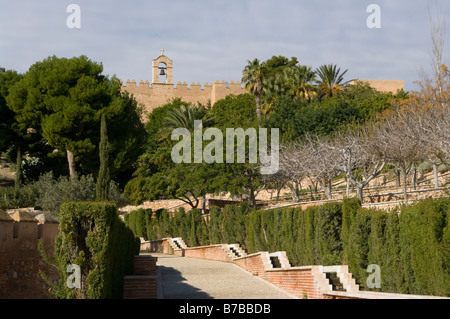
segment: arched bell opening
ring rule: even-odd
[[[162,62],[160,63],[159,64],[159,83],[167,83],[167,67],[166,63]]]

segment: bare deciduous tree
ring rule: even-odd
[[[379,156],[396,167],[402,173],[403,179],[404,201],[408,202],[407,187],[407,178],[413,167],[416,161],[420,161],[425,159],[423,138],[419,136],[423,133],[417,124],[419,118],[412,112],[407,109],[401,110],[397,108],[391,116],[376,126],[372,137],[374,140],[372,147],[378,148]]]
[[[381,173],[386,163],[380,152],[383,148],[383,145],[377,145],[375,149],[372,144],[376,143],[369,134],[368,128],[364,128],[350,132],[345,135],[341,134],[337,134],[335,138],[333,147],[335,151],[335,159],[338,164],[338,168],[340,172],[344,173],[347,179],[347,189],[346,196],[349,197],[349,188],[350,184],[356,188],[357,192],[357,197],[363,202],[363,189],[375,178]]]
[[[301,182],[306,177],[306,173],[302,164],[306,157],[306,153],[303,148],[301,144],[297,143],[296,144],[282,147],[279,158],[280,164],[280,168],[279,173],[286,178],[286,185],[290,188],[293,202],[300,202],[299,194],[299,190],[301,189]]]
[[[311,177],[317,181],[330,201],[332,198],[332,180],[341,174],[340,173],[336,159],[336,150],[332,147],[333,141],[331,138],[320,138],[307,136],[303,151],[307,154],[305,161],[301,163],[305,172]]]

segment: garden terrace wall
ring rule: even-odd
[[[212,260],[219,261],[232,261],[234,257],[230,250],[230,246],[237,250],[241,250],[238,245],[213,245],[197,247],[188,247],[181,238],[166,238],[161,240],[149,241],[141,241],[141,251],[163,253],[186,257]]]
[[[124,277],[123,290],[123,299],[157,299],[157,257],[143,255],[135,256],[134,265],[134,271],[133,275]]]
[[[319,287],[318,282],[319,273],[318,266],[307,266],[303,267],[295,267],[287,269],[269,269],[264,273],[265,279],[272,283],[297,296],[309,299],[327,299]],[[324,290],[328,291],[329,289]],[[326,285],[325,281],[324,285]]]
[[[359,288],[348,269],[348,265],[324,266],[319,265],[296,267],[291,267],[285,252],[267,253],[269,252],[260,252],[239,257],[234,257],[226,251],[231,245],[217,245],[197,247],[187,247],[180,249],[168,249],[170,239],[166,239],[149,242],[146,243],[149,252],[163,252],[187,257],[231,262],[248,271],[254,275],[266,280],[292,294],[299,298],[316,299],[450,299],[441,297],[376,292],[368,291],[360,291]],[[327,277],[327,273],[335,273],[343,287],[344,291],[334,291],[333,286]],[[279,264],[282,268],[275,268],[270,258],[275,257],[279,259]],[[157,250],[152,251],[152,247]]]
[[[250,272],[254,275],[266,279],[265,273],[266,269],[270,269],[272,267],[271,264],[268,252],[258,252],[260,253],[251,254],[234,260],[235,264],[246,270]]]
[[[188,248],[183,249],[183,256],[185,257],[198,258],[219,261],[230,261],[230,256],[226,253],[224,245],[211,245],[213,246],[208,246]]]

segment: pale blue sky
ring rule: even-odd
[[[18,0],[12,1],[0,0],[0,66],[26,73],[30,65],[51,55],[62,57],[86,55],[92,60],[103,63],[105,74],[116,75],[121,79],[151,80],[151,61],[160,54],[160,49],[164,47],[167,56],[174,60],[174,81],[209,83],[215,80],[235,81],[241,79],[243,69],[249,60],[256,58],[264,61],[274,55],[295,56],[302,63],[316,68],[322,64],[336,63],[343,69],[348,69],[347,78],[374,79],[405,79],[406,90],[412,90],[416,88],[412,81],[418,80],[418,70],[422,67],[429,69],[431,47],[429,12],[435,15],[436,1],[420,0],[243,0],[177,0],[165,1],[69,0]],[[71,2],[81,6],[81,29],[69,29],[66,24],[67,14],[66,9]],[[366,11],[368,5],[374,3],[381,7],[381,29],[369,29],[365,23],[369,15]],[[439,0],[438,2],[443,17],[450,17],[450,1]],[[445,57],[450,61],[450,45],[446,46]],[[450,44],[449,29],[446,43]]]

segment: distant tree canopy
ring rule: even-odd
[[[272,114],[266,119],[265,124],[267,127],[280,129],[281,138],[283,142],[297,141],[302,139],[305,135],[310,134],[324,136],[330,135],[337,131],[355,127],[374,119],[387,109],[391,108],[394,101],[405,99],[407,96],[403,91],[397,95],[380,93],[373,89],[365,83],[359,82],[345,87],[340,94],[323,100],[314,100],[310,102],[306,100],[297,100],[287,95],[281,97],[275,100],[272,107]]]
[[[383,102],[379,99],[385,99],[380,92],[377,92],[366,83],[345,79],[348,70],[343,70],[334,64],[324,64],[315,69],[310,66],[300,64],[297,58],[293,57],[289,59],[282,56],[275,56],[262,62],[257,59],[249,60],[243,71],[242,81],[247,89],[256,98],[256,114],[259,121],[267,120],[273,112],[279,99],[283,99],[284,96],[289,96],[295,103],[304,104],[303,102],[316,104],[328,99],[338,97],[344,97],[346,103],[358,108],[367,108],[359,114],[366,118],[383,110]],[[396,97],[406,96],[405,92],[399,92]],[[373,110],[367,103],[377,104]],[[360,105],[363,101],[364,105]]]
[[[195,106],[178,99],[152,111],[146,126],[149,136],[147,150],[140,158],[138,167],[132,180],[127,185],[126,192],[135,203],[162,198],[176,198],[184,201],[193,207],[197,207],[200,198],[210,193],[228,192],[237,195],[247,194],[252,206],[256,206],[255,195],[271,180],[262,176],[257,166],[249,163],[239,164],[203,163],[199,164],[191,163],[174,164],[171,158],[171,150],[176,143],[170,139],[172,131],[177,128],[187,128],[192,134],[194,129],[194,120],[203,120],[203,130],[209,127],[219,128],[225,138],[227,128],[242,129],[265,127],[280,129],[281,143],[300,142],[310,135],[331,136],[340,131],[363,125],[391,107],[393,100],[407,98],[406,94],[393,95],[378,92],[365,83],[361,82],[333,89],[333,96],[324,98],[317,98],[318,92],[312,83],[315,77],[311,68],[297,65],[297,60],[275,57],[261,65],[264,76],[270,74],[275,77],[275,84],[283,85],[273,92],[268,92],[276,87],[267,85],[264,92],[266,100],[271,102],[271,113],[266,113],[265,120],[260,120],[256,111],[258,98],[253,94],[231,95],[215,103],[213,107]],[[307,82],[291,78],[299,74],[309,77]],[[332,74],[341,76],[338,70],[332,69]],[[341,83],[342,79],[338,77],[336,84]],[[246,141],[246,151],[250,144]],[[210,142],[204,141],[204,147]]]
[[[9,70],[7,71],[0,72],[0,152],[3,152],[13,145],[18,142],[19,136],[19,128],[15,119],[15,114],[12,110],[7,107],[6,99],[12,86],[23,77],[15,71]]]
[[[136,102],[128,93],[121,92],[119,80],[102,75],[103,68],[101,64],[91,61],[85,56],[75,57],[70,59],[53,56],[31,66],[27,73],[11,88],[6,100],[10,109],[14,111],[19,129],[23,131],[31,129],[43,136],[50,146],[59,150],[67,152],[70,175],[74,176],[79,166],[85,172],[97,173],[99,166],[98,147],[100,139],[100,122],[103,114],[108,124],[108,138],[110,142],[110,158],[115,159],[110,161],[110,172],[112,177],[133,167],[135,161],[142,151],[142,146],[147,134],[140,120],[141,111]]]
[[[171,141],[171,132],[177,128],[187,128],[193,137],[194,128],[193,123],[196,119],[202,121],[204,130],[212,126],[221,130],[224,138],[226,128],[246,128],[259,126],[255,112],[255,98],[249,94],[245,94],[237,96],[229,96],[222,100],[216,102],[212,109],[200,105],[196,106],[187,104],[178,99],[173,100],[172,102],[154,110],[149,116],[150,120],[146,127],[154,136],[146,153],[140,157],[138,168],[134,174],[135,178],[128,183],[125,190],[129,197],[136,203],[146,200],[152,200],[162,198],[175,198],[184,201],[193,207],[197,207],[201,198],[207,194],[228,191],[234,194],[241,194],[255,191],[259,182],[259,171],[247,164],[211,163],[186,163],[174,164],[171,155],[172,148],[178,141]],[[204,141],[203,147],[207,145],[210,141]]]

